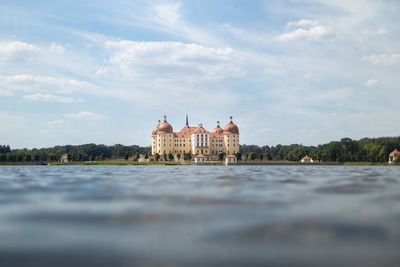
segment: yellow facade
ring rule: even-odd
[[[207,156],[216,155],[223,153],[226,155],[233,154],[239,152],[239,131],[237,126],[232,121],[232,116],[229,123],[223,129],[219,127],[219,122],[214,130],[210,132],[204,129],[202,125],[190,127],[187,120],[185,127],[179,132],[173,132],[173,128],[167,121],[165,115],[163,124],[159,122],[157,126],[152,132],[152,155],[158,154],[161,156],[165,154],[178,154],[182,155],[186,153],[190,153],[194,155],[202,154]]]

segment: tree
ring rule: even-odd
[[[235,155],[238,161],[241,160],[242,160],[242,154],[240,152],[236,152],[238,153],[235,153]]]
[[[250,160],[253,161],[256,159],[256,154],[253,152],[251,152],[250,155]]]
[[[163,157],[164,161],[167,161],[167,155],[165,151],[164,152]]]
[[[219,155],[219,159],[222,163],[222,161],[224,157],[224,153],[219,153],[218,157]]]
[[[129,158],[129,154],[127,153],[125,153],[124,158],[126,162]]]
[[[261,161],[263,161],[264,155],[262,154],[260,154],[259,157]]]
[[[100,157],[103,162],[105,159],[105,154],[103,153],[101,153]],[[78,155],[81,156],[81,154]]]
[[[174,158],[171,152],[168,154],[168,158],[170,162],[173,158]]]
[[[181,154],[179,153],[177,154],[178,162],[180,160],[181,156]]]
[[[28,162],[32,161],[31,154],[29,154],[29,153],[25,155],[25,161]]]
[[[160,156],[157,152],[155,155],[155,160],[158,161],[159,161],[160,157]]]

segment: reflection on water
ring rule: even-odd
[[[23,166],[19,167],[0,167],[0,266],[252,266],[400,266],[400,168],[380,166],[357,167],[341,166],[236,166],[228,167],[206,166]]]

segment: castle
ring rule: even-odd
[[[210,132],[204,128],[202,124],[198,126],[189,126],[187,115],[186,118],[186,125],[178,132],[173,132],[173,128],[167,121],[167,117],[164,115],[164,122],[158,121],[158,125],[152,132],[152,155],[159,154],[159,155],[168,154],[181,154],[190,153],[194,155],[204,155],[209,156],[218,155],[222,153],[226,155],[232,155],[239,152],[239,127],[232,122],[232,117],[230,117],[230,122],[222,129],[217,120],[217,127]]]

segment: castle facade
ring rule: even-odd
[[[190,153],[194,155],[203,155],[210,156],[217,155],[221,153],[225,153],[225,155],[232,155],[239,152],[239,131],[238,126],[234,124],[230,116],[230,122],[222,129],[217,120],[217,126],[210,132],[204,128],[202,124],[198,126],[189,126],[187,115],[186,118],[186,125],[178,132],[173,132],[173,127],[167,122],[167,118],[165,115],[162,124],[159,120],[157,127],[152,132],[152,155],[159,154],[159,155],[168,154],[179,154]]]

